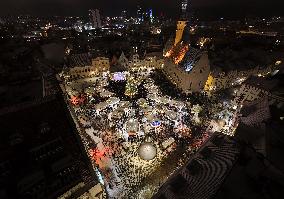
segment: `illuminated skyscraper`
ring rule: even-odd
[[[127,12],[128,11],[124,10],[121,12],[121,17],[124,19],[128,18],[127,17]]]
[[[90,21],[92,24],[93,28],[101,28],[102,26],[101,20],[100,13],[98,9],[94,9],[96,10],[89,10],[89,15]]]
[[[137,8],[137,16],[138,22],[142,22],[144,20],[143,17],[143,12],[141,7],[139,5]]]
[[[153,23],[153,18],[154,20],[153,15],[153,10],[151,9],[150,8],[149,13],[150,22]]]

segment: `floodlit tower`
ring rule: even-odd
[[[187,20],[188,16],[188,7],[189,5],[188,0],[182,0],[181,7],[181,13],[182,11],[181,17],[183,20]]]
[[[173,45],[176,45],[181,41],[183,36],[184,30],[187,25],[188,19],[187,21],[188,15],[188,0],[182,0],[181,5],[181,17],[180,19],[177,23],[176,35],[175,40],[175,44]]]
[[[186,26],[187,21],[178,21],[177,23],[177,27],[175,41],[174,45],[176,45],[182,40],[184,29]]]

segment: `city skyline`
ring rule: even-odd
[[[0,1],[0,7],[1,15],[10,15],[25,14],[44,15],[48,16],[53,15],[87,15],[87,10],[92,9],[100,9],[103,16],[115,16],[120,14],[121,10],[129,10],[129,14],[134,14],[133,10],[139,5],[146,8],[153,8],[154,15],[158,16],[162,13],[167,16],[176,17],[180,15],[179,1],[167,0],[159,0],[155,1],[145,0],[144,1],[140,0],[136,1],[124,0],[118,1],[108,0],[97,2],[90,0],[81,1],[79,0],[43,0],[39,1],[33,0],[22,1],[14,0],[8,1]],[[229,1],[225,0],[218,0],[214,1],[204,0],[199,1],[195,0],[191,0],[191,6],[196,10],[196,14],[202,17],[208,18],[223,17],[231,17],[235,18],[247,15],[272,16],[281,15],[281,6],[283,7],[284,2],[277,0],[268,1],[268,0],[261,1],[253,0],[246,1],[242,0],[233,0]]]
[[[100,0],[0,0],[0,124],[2,130],[0,136],[0,199],[160,199],[222,199],[227,198],[278,199],[284,196],[284,135],[284,29],[283,0]]]

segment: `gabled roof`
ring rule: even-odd
[[[128,60],[125,55],[123,51],[122,52],[118,60],[119,63],[124,63],[128,62]]]
[[[198,49],[191,47],[189,47],[189,49],[184,57],[183,61],[180,64],[180,65],[184,70],[189,72],[190,71],[191,71],[194,66],[199,60],[202,54],[202,52]]]

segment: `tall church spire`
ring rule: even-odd
[[[182,0],[181,3],[181,16],[179,21],[178,19],[177,26],[175,41],[174,45],[176,45],[180,42],[181,42],[184,32],[185,27],[187,26],[188,20],[188,0]]]
[[[186,21],[178,21],[177,24],[176,34],[175,41],[174,45],[176,45],[181,42],[183,36],[184,30],[186,26]]]
[[[188,19],[188,12],[189,4],[189,0],[182,0],[181,5],[181,20],[187,21]]]

